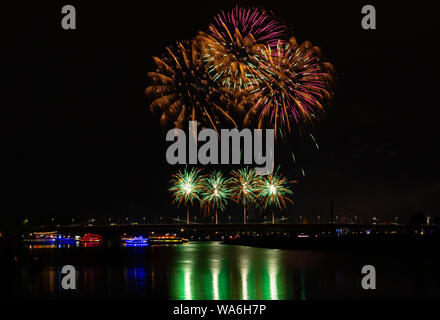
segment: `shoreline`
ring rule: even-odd
[[[369,252],[400,254],[424,254],[429,253],[435,256],[439,255],[440,238],[436,237],[423,238],[407,237],[350,237],[315,238],[302,239],[294,238],[256,237],[241,237],[234,239],[227,239],[221,243],[229,245],[240,245],[261,248],[289,250],[317,251],[334,252]]]

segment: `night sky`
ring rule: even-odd
[[[163,1],[69,2],[40,1],[2,9],[2,83],[6,94],[2,100],[6,141],[5,164],[7,191],[2,216],[7,217],[106,215],[124,215],[131,203],[137,215],[183,216],[183,210],[174,210],[166,190],[170,174],[176,169],[166,163],[165,152],[167,145],[157,117],[151,114],[144,91],[148,84],[146,73],[154,69],[152,55],[160,56],[166,46],[180,40],[193,38],[199,30],[205,30],[216,13],[233,7],[237,1],[175,2]],[[285,175],[301,181],[295,186],[294,204],[284,215],[328,215],[330,199],[336,202],[337,214],[386,217],[396,216],[406,220],[410,214],[420,212],[434,216],[440,215],[440,195],[438,141],[439,104],[438,75],[438,19],[433,8],[419,2],[389,1],[385,3],[346,1],[285,1],[240,1],[244,5],[255,4],[272,11],[291,28],[299,43],[308,40],[321,48],[325,57],[335,65],[338,78],[335,103],[313,133],[319,143],[319,153],[305,142],[299,143],[297,156],[306,174],[303,178],[294,167],[287,165],[289,154],[275,154],[276,161],[280,160]],[[62,30],[61,25],[61,7],[66,4],[76,5],[78,30]],[[363,4],[375,4],[377,12],[377,30],[363,30],[360,26]]]

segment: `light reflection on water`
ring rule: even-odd
[[[70,243],[66,243],[36,244],[25,244],[24,247],[30,249],[52,249],[59,248],[59,249],[63,248],[84,247],[100,247],[102,244],[98,242],[81,242],[78,241]],[[135,246],[137,245],[133,245],[131,246]]]
[[[76,296],[97,297],[142,297],[158,299],[176,299],[189,300],[194,299],[225,300],[238,299],[247,300],[310,299],[361,298],[366,296],[360,288],[360,269],[366,259],[345,253],[333,254],[317,252],[278,250],[225,245],[213,242],[177,245],[138,247],[87,247],[66,245],[62,247],[55,245],[29,247],[26,263],[22,263],[18,271],[16,295],[45,296],[62,296],[67,294]],[[73,264],[77,269],[77,290],[72,293],[65,293],[60,286],[61,269],[64,264]],[[405,294],[402,286],[391,277],[390,283],[396,284],[395,293],[400,295]],[[379,257],[377,261],[385,265],[394,260]],[[389,291],[381,293],[389,298]]]

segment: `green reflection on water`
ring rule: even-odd
[[[172,274],[169,293],[171,299],[196,299],[228,300],[232,299],[253,300],[269,300],[288,299],[292,297],[286,288],[285,266],[282,251],[216,244],[202,244],[198,243],[176,248],[176,256],[172,268]],[[301,290],[301,299],[305,299],[305,291]],[[301,283],[303,285],[303,274]]]
[[[305,254],[291,251],[225,245],[213,242],[144,248],[138,250],[110,251],[118,257],[105,253],[106,263],[94,258],[96,248],[68,248],[64,249],[56,248],[29,251],[29,263],[20,268],[17,292],[33,295],[64,295],[59,283],[61,276],[60,269],[65,263],[52,258],[61,257],[70,257],[73,253],[82,259],[82,264],[77,268],[78,296],[86,296],[109,297],[115,295],[191,300],[255,300],[306,299],[310,291],[305,271]],[[120,260],[120,265],[114,263]]]
[[[305,274],[304,270],[301,270],[300,273],[300,281],[301,285],[300,294],[300,300],[306,300],[305,282]]]

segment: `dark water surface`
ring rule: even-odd
[[[417,254],[407,255],[382,254],[378,255],[342,252],[295,251],[227,245],[216,242],[194,242],[190,244],[140,247],[128,247],[104,245],[97,247],[58,247],[32,246],[24,247],[18,264],[15,268],[13,295],[17,297],[62,297],[66,296],[100,298],[200,299],[291,299],[304,300],[315,299],[412,298],[440,298],[440,259]],[[60,285],[62,265],[75,265],[77,277],[77,291],[65,292]],[[377,273],[377,290],[364,291],[361,287],[361,267],[367,264],[375,266]]]

